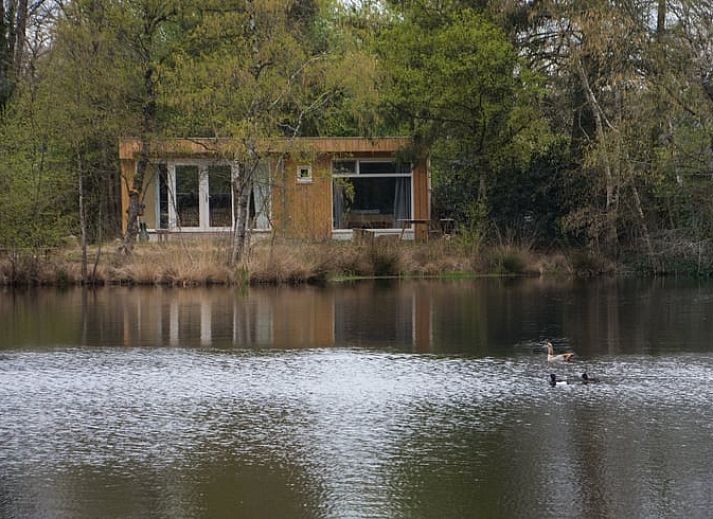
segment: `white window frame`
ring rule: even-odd
[[[296,169],[297,179],[297,183],[312,183],[313,181],[312,170],[312,166],[309,164],[301,164],[297,166],[297,171]],[[307,176],[301,176],[301,172],[307,170]]]
[[[234,183],[239,173],[237,163],[228,161],[210,161],[194,159],[185,159],[166,162],[167,172],[168,206],[168,230],[174,232],[212,232],[231,231],[233,226],[210,227],[210,202],[209,179],[208,171],[210,166],[231,166],[231,181]],[[176,166],[194,166],[198,168],[199,225],[190,227],[177,225],[176,188]],[[158,226],[160,222],[161,201],[160,196],[160,180],[157,175],[155,187],[156,197],[156,221]],[[231,222],[234,222],[235,208],[235,201],[231,191]]]

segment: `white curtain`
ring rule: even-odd
[[[254,174],[253,181],[253,189],[252,194],[256,215],[254,228],[260,230],[266,230],[270,229],[270,223],[269,219],[270,211],[270,187],[269,168],[267,164],[261,162],[258,166]]]
[[[342,229],[344,225],[344,188],[335,180],[333,183],[333,229]]]
[[[400,227],[399,220],[411,218],[411,197],[410,178],[396,178],[395,186],[394,205],[394,227]]]

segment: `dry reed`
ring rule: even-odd
[[[95,270],[93,265],[98,249],[92,248],[89,254],[89,272],[94,284],[131,284],[185,286],[214,284],[231,285],[248,283],[252,284],[319,283],[336,278],[387,276],[436,276],[469,274],[532,275],[555,274],[573,275],[581,272],[606,272],[611,267],[576,252],[569,254],[558,252],[543,254],[533,251],[530,247],[507,243],[474,249],[462,246],[457,240],[438,239],[427,242],[403,242],[388,236],[370,241],[335,241],[313,242],[273,240],[255,240],[243,262],[235,269],[228,265],[230,249],[227,240],[189,239],[158,243],[138,243],[132,255],[125,257],[117,255],[118,243],[105,244]],[[48,257],[15,259],[12,264],[8,255],[0,256],[0,284],[50,285],[77,284],[82,283],[79,251],[76,246],[64,249]]]
[[[236,280],[236,272],[228,266],[228,248],[220,242],[209,240],[193,240],[185,242],[177,240],[165,243],[157,243],[141,244],[136,247],[133,253],[122,261],[113,258],[106,270],[106,278],[109,283],[154,284],[177,286],[187,286],[209,284],[233,284]]]

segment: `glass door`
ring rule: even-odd
[[[200,171],[198,166],[194,165],[175,165],[175,226],[179,228],[195,228],[200,227]]]
[[[208,182],[208,198],[209,226],[212,228],[228,228],[232,227],[233,220],[232,211],[232,187],[231,183],[232,175],[232,168],[228,165],[212,165],[207,168]]]

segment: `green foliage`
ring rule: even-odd
[[[488,188],[507,164],[526,165],[533,152],[547,143],[549,134],[546,121],[539,116],[538,108],[541,89],[538,78],[521,63],[514,48],[501,30],[476,11],[450,2],[442,3],[428,2],[421,4],[404,4],[389,29],[384,31],[380,39],[380,52],[384,74],[383,92],[385,105],[391,107],[395,122],[403,124],[405,130],[432,150],[433,178],[436,191],[447,196],[440,200],[442,213],[455,215],[459,221],[482,227],[482,218],[489,213],[492,204],[488,199]],[[476,197],[485,205],[475,212],[468,210]]]
[[[311,84],[319,78],[324,63],[319,54],[312,54],[300,39],[304,29],[304,18],[290,18],[294,4],[290,1],[227,2],[214,0],[197,4],[191,10],[190,25],[185,26],[180,43],[176,49],[173,66],[164,71],[166,80],[161,89],[162,99],[174,112],[173,130],[180,134],[215,137],[230,137],[242,142],[254,142],[259,139],[292,133],[300,123],[297,119],[301,110],[306,110],[312,98]],[[247,150],[236,149],[236,154],[246,154]]]
[[[89,239],[100,240],[118,235],[120,222],[119,203],[119,171],[116,145],[121,135],[138,134],[140,108],[137,102],[141,85],[136,56],[124,42],[128,14],[115,2],[81,0],[67,5],[54,28],[55,41],[50,59],[42,63],[43,85],[50,90],[56,102],[47,116],[51,121],[66,160],[70,163],[75,179],[82,174],[85,193],[85,210],[87,214]]]
[[[471,199],[462,217],[458,219],[457,242],[460,247],[467,253],[477,253],[480,249],[484,242],[486,233],[486,210],[485,206],[482,202],[475,199]]]
[[[592,177],[585,175],[573,165],[568,139],[561,137],[551,142],[545,149],[534,154],[525,166],[514,162],[508,166],[504,166],[500,173],[493,181],[489,196],[491,202],[490,219],[495,226],[519,240],[527,240],[540,247],[548,247],[558,241],[569,244],[581,244],[575,235],[565,231],[562,225],[563,219],[573,211],[587,204],[591,200],[592,186]]]
[[[388,23],[382,4],[374,2],[347,3],[339,2],[326,2],[319,23],[325,38],[326,49],[330,56],[330,65],[325,71],[325,78],[331,86],[334,95],[321,113],[306,117],[305,130],[307,134],[327,136],[382,136],[396,133],[402,134],[387,121],[382,105],[382,92],[379,86],[380,63],[375,49],[378,36]]]
[[[0,128],[0,177],[0,247],[35,255],[42,248],[54,246],[72,230],[74,201],[71,195],[71,175],[58,143],[54,129],[49,122],[47,114],[54,101],[46,91],[39,89],[34,92],[15,96],[5,113],[4,123]]]
[[[497,265],[496,272],[502,273],[508,275],[520,275],[524,273],[527,266],[526,260],[520,253],[511,253],[501,252],[496,259]]]
[[[304,135],[353,136],[413,135],[416,154],[427,148],[431,158],[433,216],[453,216],[459,227],[458,244],[473,252],[498,232],[543,247],[563,245],[616,254],[617,248],[605,249],[612,226],[627,258],[645,251],[650,268],[701,273],[709,270],[713,232],[713,90],[710,71],[713,10],[709,1],[657,2],[523,2],[403,1],[346,3],[329,0],[74,0],[51,12],[42,1],[29,12],[33,37],[47,42],[38,47],[27,37],[23,51],[9,55],[11,25],[0,27],[0,247],[30,250],[51,246],[77,229],[77,187],[80,173],[86,186],[90,236],[107,238],[118,231],[119,179],[116,143],[120,137],[210,136],[236,138],[230,159],[260,152],[256,144],[265,138]],[[575,269],[601,271],[594,261],[575,259]],[[518,271],[517,261],[502,259],[502,269]]]

